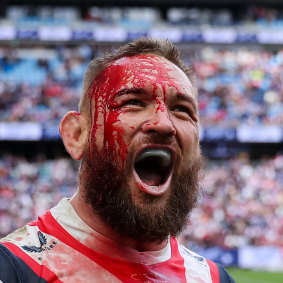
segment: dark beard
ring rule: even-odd
[[[135,204],[124,173],[118,170],[119,166],[113,162],[113,155],[108,152],[102,156],[97,151],[91,153],[87,150],[82,161],[79,175],[80,189],[82,189],[84,199],[87,204],[90,204],[96,214],[118,234],[142,241],[149,242],[163,242],[169,235],[176,236],[187,226],[188,216],[196,204],[200,191],[199,192],[201,156],[188,168],[179,168],[173,175],[169,197],[164,201],[160,201],[163,196],[157,196],[149,195],[141,190],[138,193],[139,204]],[[124,172],[130,172],[130,168],[126,168]]]

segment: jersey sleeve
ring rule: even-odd
[[[0,244],[0,280],[3,282],[16,283],[20,282],[20,283],[24,282],[21,268],[15,257],[7,248]]]
[[[38,277],[28,265],[14,254],[6,247],[4,245],[0,244],[0,280],[4,283],[27,283],[31,282],[36,283],[43,283],[48,282],[42,278]]]
[[[231,276],[224,268],[223,266],[217,264],[217,265],[219,272],[219,283],[235,283],[234,279]]]
[[[210,260],[206,259],[207,262],[210,268],[211,278],[213,283],[235,283],[234,279],[232,278],[222,265],[216,263]]]

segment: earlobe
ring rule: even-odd
[[[59,126],[59,130],[65,147],[68,152],[74,160],[78,160],[82,159],[84,147],[87,140],[87,123],[84,117],[78,113],[74,111],[69,111],[63,118]]]

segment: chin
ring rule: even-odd
[[[188,216],[196,204],[199,193],[199,179],[200,159],[189,167],[182,167],[183,163],[178,162],[174,150],[167,146],[161,146],[155,147],[151,144],[129,154],[127,160],[132,160],[132,162],[126,162],[125,170],[113,163],[113,154],[107,152],[103,155],[96,152],[86,155],[81,165],[79,177],[80,177],[80,188],[83,192],[85,202],[90,205],[95,213],[114,231],[120,235],[143,241],[152,242],[159,242],[166,239],[170,235],[174,236],[178,235],[187,224]]]

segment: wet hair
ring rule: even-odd
[[[79,106],[79,112],[81,113],[89,110],[89,101],[87,95],[88,91],[98,74],[108,66],[115,61],[123,57],[129,57],[141,54],[155,54],[163,57],[170,61],[181,69],[187,76],[192,84],[194,90],[194,94],[197,98],[197,90],[194,72],[191,67],[187,67],[184,63],[181,58],[180,53],[173,43],[167,40],[145,37],[143,37],[138,39],[124,45],[112,53],[105,53],[103,57],[98,58],[94,58],[89,64],[84,76],[83,85],[82,95],[80,99]]]

